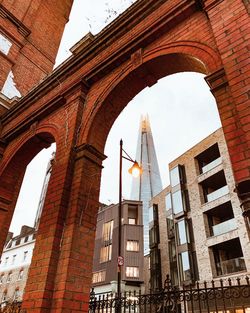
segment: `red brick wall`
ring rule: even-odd
[[[60,0],[53,1],[29,0],[25,1],[21,0],[11,1],[7,0],[3,0],[0,5],[0,10],[5,13],[0,14],[0,33],[8,39],[13,44],[7,57],[0,53],[0,64],[6,63],[5,59],[8,58],[8,66],[1,66],[0,77],[0,90],[1,90],[8,74],[10,69],[13,70],[16,86],[22,95],[26,93],[52,70],[59,45],[65,25],[68,19],[73,0],[62,1]]]

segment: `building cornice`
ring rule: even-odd
[[[0,16],[7,19],[16,26],[19,32],[25,37],[27,37],[31,32],[28,28],[10,12],[2,5],[0,3]]]

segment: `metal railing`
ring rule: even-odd
[[[24,313],[26,312],[22,309],[21,308],[22,302],[18,301],[15,301],[11,302],[2,302],[0,305],[0,313]]]
[[[172,286],[168,275],[163,290],[156,293],[152,293],[144,295],[134,292],[126,292],[120,295],[114,294],[102,295],[96,296],[93,289],[90,296],[89,313],[191,313],[248,313],[250,310],[250,290],[249,279],[247,276],[244,282],[238,278],[233,282],[230,278],[226,280],[213,281],[210,283],[205,282],[201,284],[197,283],[193,286],[184,286],[180,288]]]
[[[243,257],[238,257],[240,258],[236,258],[222,261],[221,262],[216,264],[217,270],[219,273],[219,275],[223,275],[230,274],[246,270],[246,268],[245,261]]]

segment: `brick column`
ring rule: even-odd
[[[63,234],[60,245],[61,249],[60,259],[58,264],[53,297],[52,312],[87,312],[92,274],[92,268],[96,223],[96,219],[99,206],[99,193],[102,163],[105,156],[90,145],[84,144],[76,149],[75,161],[73,179],[71,187],[71,193],[68,213],[66,217]]]
[[[249,26],[250,22],[250,18],[243,0],[203,0],[204,9],[207,14],[221,58],[223,66],[222,70],[207,77],[207,80],[217,101],[218,106],[233,168],[236,184],[245,181],[250,185],[250,93],[249,89],[250,81],[250,65],[249,61],[250,57],[249,47],[250,43],[250,30]]]
[[[36,240],[36,243],[30,268],[22,306],[26,313],[55,312],[53,308],[55,307],[54,287],[58,285],[58,273],[68,267],[64,254],[68,252],[68,241],[72,239],[64,234],[68,234],[66,227],[69,222],[68,218],[72,209],[73,204],[68,202],[74,192],[73,181],[74,165],[75,147],[81,122],[82,114],[87,91],[84,85],[80,84],[66,96],[66,105],[60,108],[61,112],[57,112],[52,123],[56,123],[60,125],[60,133],[57,139],[56,156],[53,166],[42,214]],[[68,282],[65,280],[59,282],[60,289],[64,294]],[[66,310],[68,305],[64,303]],[[64,296],[58,302],[62,301]],[[65,249],[63,243],[65,243]]]
[[[247,139],[246,132],[244,132],[244,125],[241,124],[240,117],[241,119],[240,112],[237,111],[231,92],[224,69],[222,69],[206,77],[206,80],[210,87],[212,92],[216,99],[224,133],[228,148],[235,176],[238,181],[236,180],[236,190],[239,198],[242,203],[241,208],[242,206],[243,215],[249,230],[250,210],[250,177],[247,176],[250,169],[249,158],[249,142]]]

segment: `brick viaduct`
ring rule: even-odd
[[[186,71],[200,72],[206,75],[206,80],[216,100],[226,140],[228,146],[239,195],[245,211],[249,210],[250,154],[250,106],[249,75],[250,71],[249,54],[250,29],[249,24],[249,1],[243,0],[138,0],[134,5],[96,36],[87,35],[74,47],[73,56],[50,74],[0,117],[0,245],[2,249],[6,237],[25,170],[27,165],[40,150],[55,142],[57,147],[56,156],[39,229],[23,303],[23,307],[28,312],[87,312],[96,220],[104,148],[107,136],[113,123],[127,103],[146,86],[152,86],[159,79],[170,74]]]

